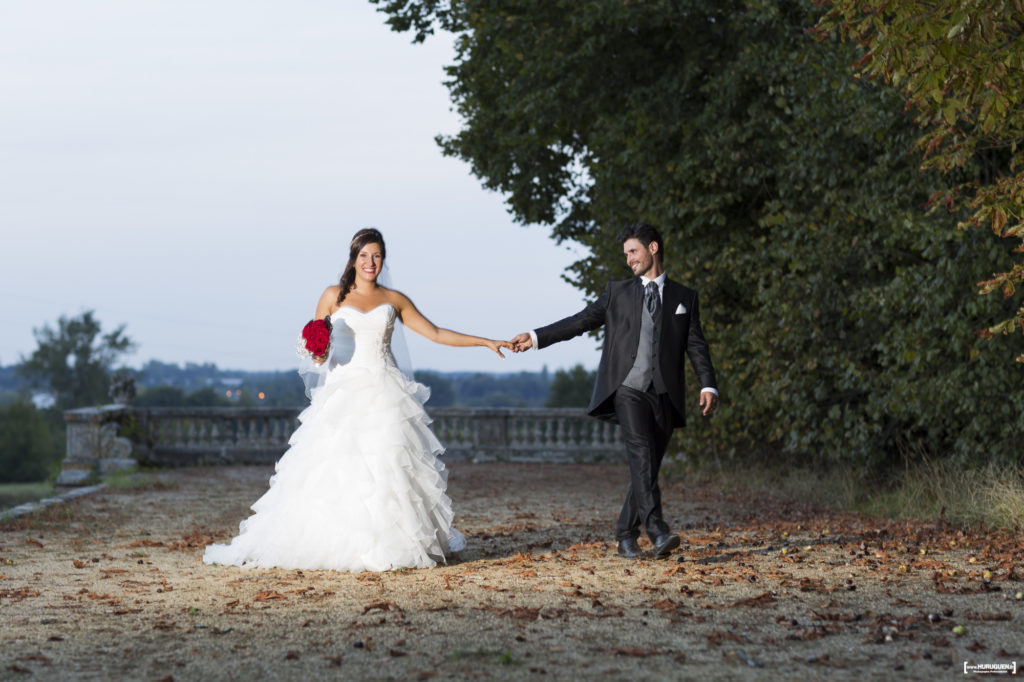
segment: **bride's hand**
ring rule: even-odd
[[[504,360],[504,356],[501,352],[502,347],[503,348],[514,352],[514,347],[510,342],[487,339],[485,345],[493,351],[497,353]]]

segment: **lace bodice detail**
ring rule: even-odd
[[[395,361],[391,349],[391,341],[397,316],[395,308],[389,303],[384,303],[366,312],[350,306],[342,306],[332,314],[333,329],[331,342],[335,349],[333,355],[336,363],[356,366],[379,367],[383,365],[395,367]]]

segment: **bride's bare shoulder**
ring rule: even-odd
[[[340,285],[333,285],[327,287],[322,294],[318,302],[315,315],[318,318],[333,313],[337,307],[337,302],[340,291]]]
[[[392,304],[395,308],[400,310],[411,303],[410,299],[404,294],[396,290],[383,287],[378,287],[383,291],[386,301]]]

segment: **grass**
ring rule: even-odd
[[[134,472],[124,471],[112,471],[104,477],[103,481],[109,489],[122,491],[127,490],[134,490],[146,488],[151,489],[168,489],[176,487],[176,483],[164,481],[154,474],[143,471]]]
[[[749,464],[739,467],[707,467],[688,477],[692,480],[717,486],[727,493],[749,492],[797,502],[894,519],[942,518],[952,523],[966,525],[982,524],[993,527],[1012,529],[1024,527],[1024,468],[990,465],[979,468],[969,468],[942,461],[919,459],[883,485],[866,479],[851,468],[835,467],[825,470],[812,470]]]
[[[44,482],[20,483],[0,483],[0,510],[48,497],[54,495],[55,489],[53,482],[42,481]]]
[[[1010,529],[1024,527],[1024,470],[1005,466],[989,465],[983,468],[964,468],[945,462],[926,461],[908,467],[900,477],[898,484],[887,489],[873,492],[860,505],[859,511],[896,518],[910,518],[941,517],[953,523],[978,524]]]

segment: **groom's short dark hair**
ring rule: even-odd
[[[644,223],[633,223],[625,226],[619,234],[619,242],[623,243],[630,239],[637,239],[646,247],[653,242],[658,244],[658,255],[663,261],[664,255],[664,244],[660,233],[654,226]]]

